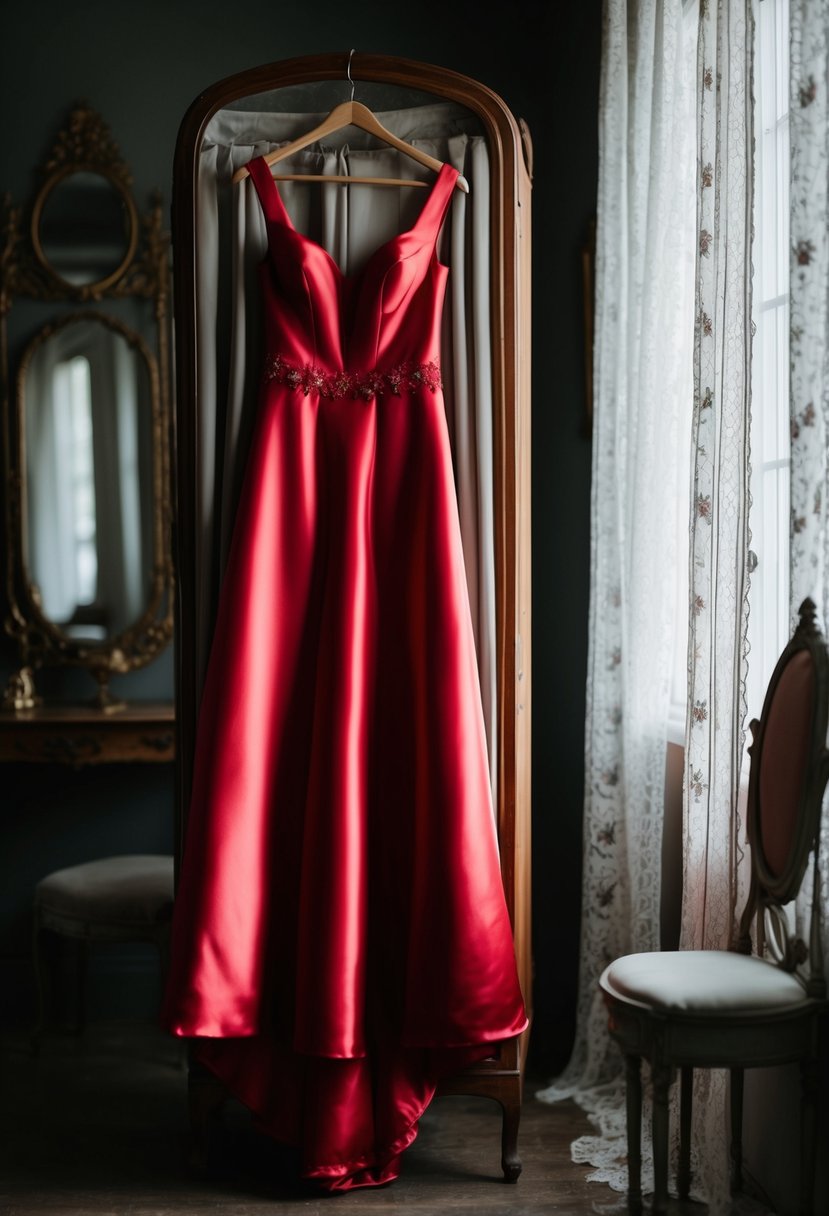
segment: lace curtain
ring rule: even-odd
[[[702,0],[700,13],[697,66],[697,204],[698,230],[694,348],[693,484],[690,541],[690,604],[688,662],[688,709],[685,745],[682,924],[680,946],[687,949],[726,949],[735,935],[741,902],[745,836],[737,803],[744,743],[748,572],[749,440],[751,348],[751,251],[753,199],[753,20],[750,0]],[[693,1176],[712,1213],[730,1210],[728,1146],[727,1072],[697,1069],[694,1079],[694,1119],[691,1144]]]
[[[684,644],[685,624],[675,609],[684,566],[683,531],[687,536],[695,230],[694,141],[695,18],[677,2],[606,0],[604,16],[600,110],[594,374],[590,638],[588,667],[582,919],[576,1041],[565,1073],[537,1096],[548,1102],[572,1096],[590,1113],[599,1133],[573,1145],[574,1158],[600,1167],[590,1177],[626,1187],[624,1106],[619,1051],[610,1039],[596,981],[607,962],[616,955],[659,948],[662,829],[667,728],[675,653]]]
[[[795,623],[800,602],[808,595],[816,603],[824,632],[829,626],[829,0],[790,0],[791,49],[790,96],[791,180],[790,209],[791,247],[790,280],[791,539],[790,553],[791,623]],[[829,811],[824,803],[819,854],[822,862],[820,898],[824,926],[829,925]],[[811,899],[810,868],[797,904],[798,932],[803,938],[808,930]],[[829,973],[829,935],[824,931],[825,968]],[[824,1161],[821,1181],[825,1202],[829,1182]]]
[[[576,1044],[565,1074],[538,1096],[549,1101],[572,1095],[593,1118],[599,1134],[574,1143],[573,1156],[599,1167],[590,1177],[626,1189],[625,1121],[618,1049],[611,1043],[597,993],[597,977],[612,956],[659,947],[660,860],[670,664],[679,639],[671,626],[688,631],[687,704],[683,814],[684,876],[682,947],[724,947],[732,930],[741,853],[736,802],[743,742],[747,558],[752,105],[751,73],[753,38],[750,0],[700,0],[699,6],[606,0],[600,109],[595,436],[593,479],[593,537],[581,962]],[[692,1146],[696,1196],[708,1200],[712,1214],[729,1208],[723,1075],[701,1073],[697,1082],[695,1141]],[[680,621],[671,620],[679,557],[675,511],[687,533],[690,501],[689,583]],[[649,1138],[645,1137],[643,1188],[652,1185]]]
[[[818,606],[825,627],[829,615],[829,509],[827,447],[829,435],[829,165],[829,0],[790,0],[791,41],[790,108],[791,172],[790,367],[791,451],[791,615],[794,628],[800,603],[808,594]]]

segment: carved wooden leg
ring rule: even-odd
[[[520,1086],[517,1085],[514,1097],[500,1100],[503,1112],[502,1127],[502,1153],[501,1164],[505,1182],[516,1183],[522,1171],[522,1162],[518,1152],[517,1144],[521,1110]]]
[[[212,1134],[220,1119],[221,1110],[228,1096],[226,1090],[219,1080],[202,1065],[191,1060],[189,1065],[188,1080],[188,1101],[190,1125],[193,1140],[190,1158],[190,1165],[201,1170],[206,1169],[209,1159],[210,1143]]]
[[[686,1066],[681,1069],[680,1092],[680,1147],[677,1177],[678,1194],[681,1199],[689,1199],[691,1179],[690,1157],[693,1087],[693,1068]]]
[[[801,1216],[812,1216],[814,1210],[813,1205],[814,1183],[816,1160],[817,1105],[819,1074],[818,1061],[814,1056],[801,1061],[801,1197],[800,1208]]]
[[[641,1062],[640,1057],[628,1054],[625,1058],[626,1076],[626,1109],[628,1160],[628,1209],[632,1216],[638,1216],[642,1211],[641,1170],[641,1121],[642,1113]]]
[[[652,1066],[653,1109],[652,1120],[652,1129],[654,1184],[652,1207],[653,1216],[666,1216],[668,1209],[668,1094],[671,1077],[671,1070],[662,1064]]]
[[[730,1072],[731,1079],[730,1096],[731,1138],[731,1185],[732,1193],[738,1193],[742,1188],[742,1120],[743,1104],[744,1072],[743,1068],[732,1068]]]

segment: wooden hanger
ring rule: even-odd
[[[383,126],[369,108],[353,99],[337,105],[319,125],[290,143],[265,155],[263,159],[269,166],[277,163],[331,133],[349,126],[355,126],[364,130],[436,172],[442,168],[444,163],[394,135]],[[319,181],[329,183],[385,185],[426,187],[428,183],[416,180],[358,176],[313,174],[274,174],[276,180]],[[234,173],[232,180],[236,184],[249,175],[247,167],[243,166]],[[459,176],[455,185],[468,194],[469,186],[464,177]]]

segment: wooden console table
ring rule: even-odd
[[[60,763],[77,767],[114,762],[161,763],[173,761],[175,754],[174,706],[169,703],[134,703],[116,713],[108,714],[93,706],[69,705],[51,705],[23,711],[0,710],[0,762],[37,763]]]

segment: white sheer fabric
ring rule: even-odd
[[[670,666],[676,640],[671,617],[677,577],[676,513],[690,500],[689,628],[684,800],[684,882],[681,945],[686,948],[725,947],[731,934],[740,850],[737,808],[744,702],[750,310],[752,32],[749,0],[701,0],[699,6],[606,0],[601,103],[593,530],[582,953],[576,1045],[567,1072],[539,1096],[550,1101],[572,1094],[593,1117],[600,1135],[574,1143],[572,1156],[600,1167],[590,1176],[626,1188],[625,1125],[620,1069],[596,995],[596,978],[610,957],[658,947],[664,761]],[[730,1208],[725,1165],[725,1089],[721,1075],[702,1072],[697,1080],[694,1155],[695,1197],[707,1199],[712,1215]],[[643,1188],[653,1185],[648,1135],[643,1138]]]
[[[738,858],[736,802],[743,747],[747,566],[749,399],[751,358],[751,318],[752,114],[751,69],[753,38],[751,7],[745,0],[731,0],[707,7],[701,17],[697,67],[701,84],[698,115],[698,248],[696,282],[693,451],[694,471],[690,560],[692,605],[689,642],[689,712],[686,739],[685,849],[682,946],[689,949],[726,948],[732,939],[736,907]]]
[[[257,400],[261,360],[259,345],[259,290],[255,268],[265,251],[265,227],[251,182],[233,186],[229,182],[237,167],[312,128],[324,115],[224,110],[211,119],[201,149],[198,178],[197,220],[198,366],[200,405],[197,458],[199,537],[196,557],[199,583],[197,647],[202,675],[212,633],[214,612]],[[492,396],[490,305],[489,161],[485,141],[468,111],[449,102],[378,114],[381,123],[397,135],[458,168],[470,183],[469,196],[456,190],[439,255],[450,267],[442,349],[444,389],[454,459],[464,552],[477,651],[493,788],[496,780],[495,591]],[[375,247],[413,223],[427,193],[420,189],[316,186],[280,181],[279,188],[295,226],[321,243],[348,274],[353,272]],[[416,177],[431,182],[431,172],[393,150],[360,148],[361,133],[350,129],[321,149],[308,149],[280,163],[280,171]]]
[[[829,618],[829,459],[829,231],[829,0],[790,0],[791,41],[790,104],[791,187],[790,356],[791,461],[791,617],[793,628],[801,601],[808,595],[815,601],[825,623]]]
[[[697,193],[694,334],[688,703],[684,783],[682,948],[725,948],[731,943],[745,892],[745,848],[739,787],[745,711],[751,326],[751,251],[753,190],[752,9],[748,0],[700,0],[696,60]],[[630,879],[643,873],[654,851],[628,833],[626,841],[644,849],[636,870],[620,843],[619,823],[631,816],[624,715],[607,709],[625,688],[624,633],[615,625],[621,644],[604,672],[595,662],[615,621],[624,621],[626,591],[608,596],[601,555],[618,542],[617,518],[624,518],[637,483],[612,488],[619,512],[600,513],[607,475],[607,430],[616,410],[632,408],[625,391],[628,368],[609,336],[634,360],[640,355],[645,325],[612,328],[618,317],[618,282],[632,272],[626,260],[636,248],[628,237],[629,216],[642,208],[643,188],[631,186],[626,142],[648,146],[655,128],[651,112],[636,108],[635,72],[642,92],[654,92],[656,110],[671,105],[670,95],[655,88],[653,70],[641,72],[667,45],[655,32],[652,4],[607,0],[604,42],[597,284],[596,404],[597,432],[594,471],[594,571],[589,695],[582,966],[577,1043],[568,1070],[540,1097],[551,1100],[572,1094],[594,1117],[600,1135],[575,1142],[573,1157],[602,1167],[590,1176],[625,1188],[625,1145],[621,1085],[603,1056],[608,1039],[591,1003],[602,946],[612,955],[634,949],[630,916],[643,893]],[[791,395],[792,470],[791,617],[793,627],[801,601],[809,594],[829,623],[829,31],[829,0],[791,0]],[[710,1214],[766,1211],[745,1196],[732,1202],[728,1186],[727,1083],[723,1073],[700,1071],[694,1085],[693,1196],[707,1200]],[[626,908],[621,924],[629,940],[605,927],[605,906]],[[598,835],[600,797],[614,828]],[[824,916],[829,912],[829,878],[824,871],[820,895]],[[801,932],[806,924],[809,894],[797,906]],[[829,852],[829,816],[824,817],[821,846]],[[645,1189],[649,1186],[648,1137],[644,1137]],[[615,232],[618,260],[605,246],[610,232]],[[651,155],[651,183],[662,163]],[[649,263],[654,279],[663,272],[658,262]],[[673,4],[662,20],[679,19]]]
[[[808,595],[816,603],[824,632],[829,628],[829,0],[791,0],[790,136],[791,140],[790,399],[791,421],[791,538],[790,557],[791,619],[794,624],[801,601]],[[819,852],[822,863],[820,898],[824,925],[829,924],[829,811],[824,804]],[[812,899],[810,866],[797,905],[798,933],[803,938],[807,934]],[[829,934],[824,935],[825,969],[829,974]]]
[[[626,1186],[626,1142],[620,1055],[609,1036],[596,980],[609,960],[622,954],[659,948],[662,819],[667,728],[675,650],[684,640],[684,623],[674,616],[680,560],[678,541],[687,519],[693,317],[694,189],[693,97],[696,24],[679,4],[606,0],[600,104],[600,158],[597,238],[591,579],[581,955],[575,1048],[564,1074],[537,1096],[546,1102],[572,1096],[590,1113],[600,1134],[575,1142],[573,1157],[600,1167],[589,1176],[623,1190]],[[647,1189],[649,1164],[646,1160],[643,1183]]]
[[[685,747],[682,926],[680,946],[687,949],[726,949],[736,935],[744,835],[737,804],[744,740],[747,611],[748,479],[751,342],[751,256],[753,185],[753,20],[750,0],[722,0],[701,5],[697,63],[698,230],[694,354],[693,490],[691,522],[688,714]],[[726,1072],[700,1069],[695,1075],[692,1168],[697,1193],[708,1201],[711,1213],[730,1211]]]

